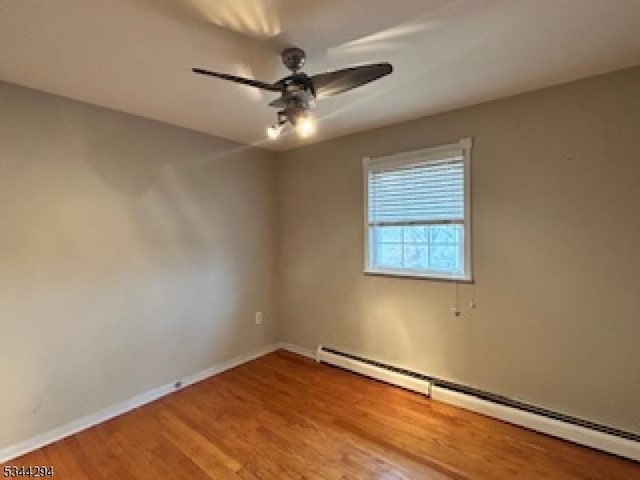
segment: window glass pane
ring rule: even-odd
[[[377,227],[377,241],[385,243],[391,242],[395,243],[402,242],[404,226],[389,226],[387,227]]]
[[[419,270],[425,270],[429,268],[429,254],[428,247],[426,244],[421,246],[415,245],[404,245],[404,262],[403,267],[405,268]]]
[[[434,244],[457,244],[461,242],[461,237],[462,225],[443,225],[441,226],[432,226],[429,228],[430,232],[430,242]]]
[[[403,226],[404,234],[404,243],[426,243],[429,241],[428,234],[428,227],[422,226]]]
[[[429,266],[430,270],[454,273],[458,272],[460,270],[459,257],[460,248],[456,246],[435,246],[435,245],[430,248],[430,257]]]
[[[463,272],[463,225],[441,225],[419,226],[399,226],[370,227],[371,248],[373,253],[371,260],[372,267],[440,274],[459,275]]]
[[[401,243],[394,244],[392,243],[378,243],[377,248],[377,264],[380,266],[390,267],[395,268],[402,267],[402,260],[403,252]]]

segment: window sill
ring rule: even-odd
[[[469,284],[474,283],[473,279],[469,277],[444,277],[432,275],[401,271],[375,270],[368,269],[363,271],[364,275],[376,276],[393,277],[410,279],[434,281],[439,282],[460,283]]]

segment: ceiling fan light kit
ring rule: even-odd
[[[317,127],[316,119],[312,112],[308,111],[303,114],[299,116],[295,125],[296,131],[300,137],[304,138],[308,138],[314,135]]]
[[[276,124],[268,127],[266,128],[267,136],[270,140],[276,140],[280,135],[284,126],[284,124]]]
[[[194,73],[211,76],[225,80],[262,89],[267,91],[278,92],[281,96],[268,105],[280,109],[277,114],[277,123],[267,127],[267,137],[272,140],[277,139],[288,122],[293,126],[300,137],[305,138],[312,136],[315,132],[317,123],[312,111],[315,106],[316,98],[339,94],[371,82],[389,74],[393,71],[392,65],[388,63],[369,64],[310,76],[300,71],[306,61],[306,54],[302,49],[294,47],[284,49],[281,55],[283,64],[290,70],[291,74],[274,83],[268,83],[242,77],[196,68],[192,69]]]

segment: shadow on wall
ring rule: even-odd
[[[107,116],[98,111],[83,111],[82,125],[86,125],[82,156],[102,183],[125,200],[129,223],[135,234],[148,247],[139,253],[149,255],[148,261],[169,271],[185,268],[185,276],[197,263],[210,273],[203,271],[203,286],[208,285],[212,290],[207,293],[205,287],[200,293],[214,301],[258,295],[264,285],[248,282],[237,272],[245,272],[257,267],[266,267],[267,260],[246,253],[260,251],[270,243],[269,233],[271,228],[269,215],[260,214],[261,209],[268,209],[264,198],[271,198],[270,185],[265,180],[268,170],[265,153],[250,146],[245,146],[156,122],[124,115]],[[216,311],[227,310],[220,304]],[[220,296],[221,289],[230,294]]]
[[[116,119],[89,114],[84,156],[98,177],[110,188],[125,196],[131,224],[141,240],[164,255],[154,255],[153,262],[167,262],[167,268],[174,258],[200,256],[198,262],[207,265],[216,279],[210,278],[210,292],[200,291],[204,295],[219,297],[214,291],[224,283],[235,299],[258,295],[264,288],[259,279],[249,281],[238,278],[237,272],[266,267],[267,260],[248,253],[261,251],[270,244],[271,218],[262,211],[270,208],[265,202],[272,194],[269,182],[269,168],[264,152],[251,147],[142,119],[120,115]],[[221,277],[217,275],[220,271],[228,272]]]
[[[96,174],[108,187],[127,197],[133,223],[150,243],[170,241],[186,247],[205,246],[234,230],[237,238],[255,223],[253,212],[255,205],[261,203],[260,194],[268,194],[260,181],[256,181],[256,162],[261,154],[250,146],[243,146],[158,123],[127,116],[109,117],[87,112],[84,121],[86,125],[83,156]],[[211,208],[219,204],[225,208]]]
[[[164,166],[175,167],[183,167],[215,162],[219,164],[226,159],[241,159],[243,153],[251,150],[251,146],[240,146],[231,142],[180,129],[169,125],[125,115],[105,116],[96,111],[85,111],[82,121],[87,126],[85,130],[85,157],[96,173],[112,187],[128,196],[142,196],[157,181]]]

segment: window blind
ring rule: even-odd
[[[454,151],[439,155],[439,159],[418,160],[400,164],[371,166],[368,175],[368,222],[370,226],[463,224],[465,202],[464,155],[462,151]]]

